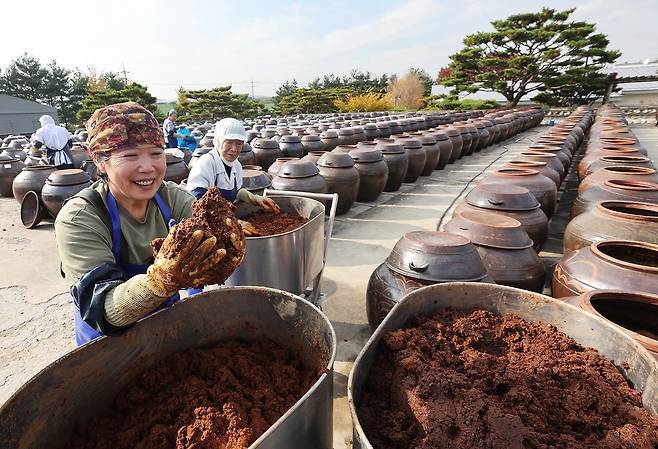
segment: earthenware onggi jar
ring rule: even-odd
[[[277,175],[272,179],[272,187],[277,190],[286,190],[307,192],[316,193],[327,193],[327,184],[323,177],[319,174],[319,170],[315,164],[309,161],[297,160],[292,160],[284,163],[281,167]]]
[[[368,123],[363,127],[364,131],[366,140],[371,141],[379,137],[381,137],[376,124],[374,123]]]
[[[547,162],[543,162],[519,159],[517,160],[511,160],[506,163],[505,168],[517,168],[524,169],[526,168],[536,170],[541,174],[552,180],[558,189],[561,183],[561,178],[558,172],[553,169],[547,165]]]
[[[599,202],[608,200],[613,201],[637,201],[658,204],[658,184],[634,181],[612,179],[605,181],[601,184],[594,186],[577,196],[572,205],[571,214],[572,219],[584,212],[593,208]]]
[[[360,181],[359,173],[351,156],[344,153],[325,152],[317,162],[320,174],[324,177],[327,184],[328,193],[338,193],[338,202],[336,214],[340,215],[346,213],[351,207],[356,200],[359,191]]]
[[[548,235],[548,219],[534,195],[526,188],[513,185],[491,184],[489,185],[478,185],[472,189],[462,202],[455,208],[455,213],[470,210],[483,210],[507,216],[518,220],[533,242],[533,247],[538,251],[546,240]]]
[[[455,127],[450,125],[442,129],[448,136],[452,144],[452,149],[450,157],[448,163],[453,163],[461,157],[462,150],[464,143],[459,130]]]
[[[353,159],[357,170],[359,174],[359,190],[356,201],[367,202],[375,201],[384,189],[388,178],[388,167],[385,161],[382,152],[378,150],[365,150],[360,148],[356,148],[348,153]]]
[[[326,151],[331,151],[338,145],[339,141],[338,135],[336,131],[331,130],[327,130],[320,133],[320,138],[324,146]]]
[[[66,199],[70,198],[92,183],[88,174],[80,169],[66,169],[64,170],[56,170],[49,175],[42,189],[41,196],[45,207],[54,219],[61,209]]]
[[[447,282],[492,282],[476,248],[469,240],[461,236],[445,232],[414,231],[406,234],[398,241],[384,263],[378,266],[372,274],[368,284],[366,305],[368,321],[372,329],[377,327],[397,302],[408,293],[424,286]]]
[[[538,200],[544,213],[550,218],[555,210],[557,202],[557,188],[554,182],[537,171],[530,169],[503,168],[494,171],[492,174],[480,181],[479,185],[494,184],[515,185],[527,188]]]
[[[653,162],[648,158],[637,153],[633,156],[628,155],[618,156],[602,156],[597,159],[590,161],[590,163],[585,166],[579,165],[579,179],[583,179],[592,173],[604,167],[619,165],[642,167],[645,167],[655,169]],[[580,169],[584,166],[583,170]]]
[[[245,166],[242,173],[242,187],[257,195],[262,195],[265,189],[271,187],[271,179],[267,173],[262,170],[257,170],[249,168]]]
[[[397,191],[404,181],[408,167],[408,156],[403,146],[395,142],[391,139],[386,139],[390,142],[378,141],[377,143],[377,147],[382,153],[388,168],[388,176],[384,191],[389,192]]]
[[[20,204],[23,198],[28,191],[35,191],[40,197],[42,189],[45,184],[46,180],[56,169],[53,165],[31,165],[23,168],[21,172],[14,178],[12,185],[12,189],[14,197]]]
[[[271,165],[275,162],[277,158],[282,157],[282,153],[279,147],[279,143],[271,139],[257,138],[252,141],[252,148],[256,158],[256,164],[260,166],[265,170],[268,170]]]
[[[435,138],[430,134],[414,133],[413,137],[421,141],[426,157],[425,164],[421,172],[421,176],[430,176],[436,168],[440,155],[440,151],[439,146]]]
[[[2,158],[0,161],[0,196],[9,197],[13,195],[12,186],[14,180],[21,172],[24,166],[20,159],[14,158]]]
[[[644,182],[658,183],[658,175],[655,169],[646,167],[625,166],[621,165],[615,165],[602,168],[590,174],[582,180],[578,187],[578,193],[579,195],[593,186],[601,184],[610,179],[630,180]]]
[[[599,203],[593,208],[577,216],[569,222],[564,232],[563,245],[565,253],[588,246],[595,242],[607,240],[631,240],[658,244],[658,205],[654,204],[626,201],[604,201]]]
[[[304,148],[301,142],[301,137],[298,135],[285,135],[280,138],[279,144],[283,157],[298,157],[300,158],[304,156]]]
[[[255,164],[256,160],[256,157],[250,144],[244,141],[241,152],[239,154],[238,159],[242,166]]]
[[[546,269],[535,251],[532,247],[533,243],[519,221],[506,216],[486,211],[466,211],[453,214],[452,218],[444,227],[445,231],[461,235],[471,240],[476,247],[492,279],[498,284],[539,292],[543,291],[544,282],[546,277]]]
[[[299,160],[299,158],[289,157],[280,157],[275,160],[275,161],[267,170],[268,175],[272,178],[276,177],[278,174],[282,166],[287,162],[293,160]]]
[[[406,183],[412,183],[417,180],[425,166],[426,160],[426,153],[420,140],[404,135],[400,135],[395,137],[395,142],[403,146],[407,155],[408,161],[408,166],[404,181]]]
[[[556,171],[559,175],[561,181],[566,175],[566,171],[564,166],[560,160],[557,156],[551,153],[542,152],[534,151],[527,151],[519,153],[519,160],[526,160],[538,162],[546,162],[548,167]]]
[[[322,141],[319,135],[312,134],[310,135],[305,135],[301,137],[301,143],[303,147],[305,154],[307,154],[311,152],[326,151],[325,145]]]
[[[552,295],[557,298],[579,295],[587,291],[605,289],[617,289],[632,292],[643,292],[653,294],[658,294],[658,245],[642,242],[623,240],[609,240],[594,243],[588,247],[584,247],[564,255],[555,267],[552,280]]]
[[[167,152],[166,157],[166,170],[164,178],[167,181],[171,181],[180,184],[183,180],[187,178],[189,171],[183,159]]]

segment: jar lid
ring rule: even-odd
[[[282,136],[280,142],[285,143],[300,143],[302,138],[298,135],[294,135],[290,134],[292,135],[286,135]]]
[[[340,128],[338,131],[338,135],[344,136],[347,135],[353,135],[355,132],[353,128],[351,127],[343,127],[345,128]]]
[[[346,153],[326,152],[318,159],[317,164],[318,166],[332,168],[346,168],[354,166],[354,161],[351,155]]]
[[[532,247],[533,242],[519,221],[513,218],[493,212],[485,211],[463,211],[454,214],[451,220],[443,227],[446,231],[455,233],[464,236],[476,244],[495,248],[508,249],[523,249]]]
[[[254,139],[253,143],[255,148],[264,149],[278,149],[279,147],[279,143],[272,139],[262,138],[256,138],[258,139]]]
[[[351,156],[355,163],[369,163],[381,161],[383,160],[383,156],[382,152],[378,150],[370,149],[357,148],[349,152],[350,157]]]
[[[181,158],[175,155],[170,153],[166,153],[166,164],[168,165],[181,162],[183,161],[183,158]]]
[[[303,142],[320,141],[321,140],[320,136],[312,134],[310,135],[304,135],[301,139],[302,143]]]
[[[50,185],[62,186],[82,184],[90,182],[91,180],[90,176],[84,171],[79,169],[66,169],[62,170],[57,170],[50,174],[45,182]]]
[[[338,137],[338,133],[335,131],[329,130],[325,130],[320,134],[320,138],[323,139],[337,139]]]
[[[463,281],[478,281],[484,279],[487,275],[487,271],[474,245],[467,238],[453,233],[432,231],[413,231],[407,233],[398,241],[385,261],[386,265],[392,270],[403,275],[417,279],[436,282]]]
[[[395,140],[397,141],[395,142],[403,145],[405,149],[417,149],[422,148],[422,144],[420,140],[415,138],[411,138],[410,136],[406,136],[402,135],[403,136],[397,136]]]
[[[252,151],[252,148],[250,144],[246,142],[244,142],[241,151],[241,153],[247,153]]]
[[[392,142],[390,143],[385,143],[383,142],[378,144],[378,148],[380,149],[383,154],[404,154],[405,150],[403,146],[397,143]]]
[[[286,178],[302,178],[309,177],[317,175],[319,171],[317,167],[313,162],[306,160],[291,160],[283,164],[278,174],[279,177]]]
[[[473,206],[486,209],[516,211],[539,209],[540,205],[535,196],[526,188],[521,186],[500,184],[481,184],[474,187],[465,198],[466,202]]]

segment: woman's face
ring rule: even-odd
[[[140,145],[121,149],[110,152],[108,160],[96,161],[100,171],[106,174],[113,193],[126,199],[139,201],[152,199],[163,181],[166,169],[166,160],[164,150],[152,145]]]
[[[232,162],[237,159],[243,147],[243,141],[235,139],[230,140],[224,140],[222,144],[220,151],[221,156],[228,162]]]

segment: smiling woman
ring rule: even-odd
[[[202,230],[194,231],[181,245],[178,254],[166,256],[161,250],[154,259],[151,244],[153,239],[166,237],[165,244],[173,238],[170,229],[173,223],[190,216],[194,197],[175,183],[163,181],[166,167],[162,133],[153,115],[139,104],[127,102],[98,109],[87,122],[89,137],[89,150],[101,176],[100,180],[68,201],[57,216],[55,227],[62,272],[71,289],[75,308],[76,342],[80,345],[103,335],[118,335],[134,322],[158,309],[168,306],[179,300],[178,291],[193,285],[193,281],[217,266],[226,254],[225,248],[217,248],[215,236],[205,238]]]

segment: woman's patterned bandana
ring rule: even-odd
[[[127,145],[150,144],[161,148],[165,145],[162,132],[152,113],[140,105],[134,102],[124,102],[97,109],[86,123],[86,128],[88,132],[89,145],[88,150],[90,154],[97,152],[105,152],[119,149]]]

